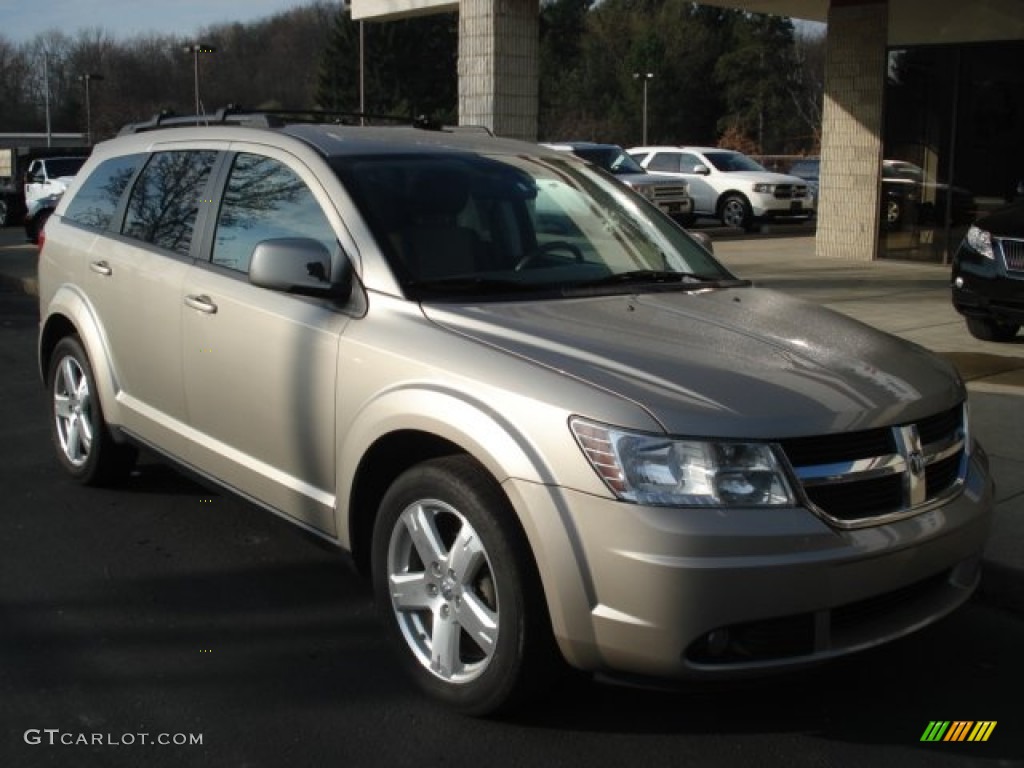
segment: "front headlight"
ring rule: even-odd
[[[757,183],[753,185],[753,191],[756,193],[769,194],[773,193],[775,189],[775,185],[770,183]]]
[[[654,200],[655,196],[655,189],[653,185],[643,184],[635,184],[633,187],[637,192],[649,200]]]
[[[771,446],[764,443],[721,441],[686,440],[626,431],[573,417],[570,425],[578,443],[592,466],[613,493],[622,500],[651,505],[701,507],[729,507],[790,506],[794,504],[794,496]]]
[[[990,259],[994,259],[994,254],[991,233],[974,225],[969,228],[966,237],[966,241],[969,246],[978,253]]]

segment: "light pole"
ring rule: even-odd
[[[103,75],[95,73],[86,73],[78,76],[79,80],[84,83],[85,89],[85,97],[87,116],[87,145],[92,146],[91,120],[90,81],[100,81],[104,80]]]
[[[648,107],[648,84],[650,80],[654,78],[654,74],[650,72],[643,73],[639,72],[633,72],[633,79],[642,79],[643,89],[642,131],[642,145],[647,146],[647,129]]]
[[[358,19],[358,85],[359,113],[360,125],[365,125],[365,52],[364,19]],[[343,10],[348,13],[351,19],[353,12],[352,4],[351,0],[343,0]]]
[[[50,94],[48,78],[48,52],[44,47],[43,51],[44,65],[44,90],[45,112],[46,125],[47,147],[50,147],[52,143],[52,134],[50,104]]]
[[[365,125],[365,89],[364,46],[364,22],[361,18],[359,21],[359,99],[360,125]]]
[[[200,104],[199,77],[199,57],[200,53],[213,53],[217,50],[212,46],[200,43],[184,46],[183,51],[186,53],[192,53],[194,58],[194,83],[196,124],[198,125],[200,121]]]

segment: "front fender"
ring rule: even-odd
[[[593,594],[588,565],[562,492],[562,483],[585,485],[586,491],[605,498],[609,494],[576,445],[566,424],[568,414],[549,406],[550,413],[531,415],[548,426],[543,432],[551,441],[540,444],[515,426],[518,421],[477,398],[433,384],[418,383],[399,386],[380,394],[363,409],[339,438],[338,543],[351,550],[350,505],[357,469],[370,446],[394,433],[410,431],[433,435],[457,446],[480,462],[503,488],[525,534],[536,563],[556,639],[570,662],[581,667],[593,666],[588,637]],[[545,409],[543,405],[531,403],[533,411]],[[574,464],[582,471],[573,472]]]
[[[556,480],[539,448],[519,430],[513,420],[482,401],[468,399],[465,393],[449,391],[434,383],[406,383],[381,393],[363,407],[348,426],[340,431],[338,453],[340,471],[338,480],[339,532],[347,531],[348,510],[342,506],[351,495],[356,471],[368,448],[387,435],[403,431],[416,431],[435,436],[458,446],[482,464],[499,484],[512,477],[543,484],[555,484]],[[578,453],[567,427],[565,433],[566,444]],[[553,418],[565,421],[567,415],[551,411]]]

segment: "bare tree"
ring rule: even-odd
[[[809,135],[813,137],[815,152],[820,146],[824,88],[826,36],[817,30],[800,29],[796,35],[793,56],[797,66],[792,70],[788,84],[788,90],[795,110],[801,121],[806,125]]]

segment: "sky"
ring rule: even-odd
[[[156,33],[186,36],[211,25],[229,22],[248,22],[264,18],[285,10],[307,4],[307,0],[0,0],[0,35],[14,44],[29,41],[38,33],[58,29],[72,37],[81,29],[101,28],[119,40],[129,39],[140,34]]]

